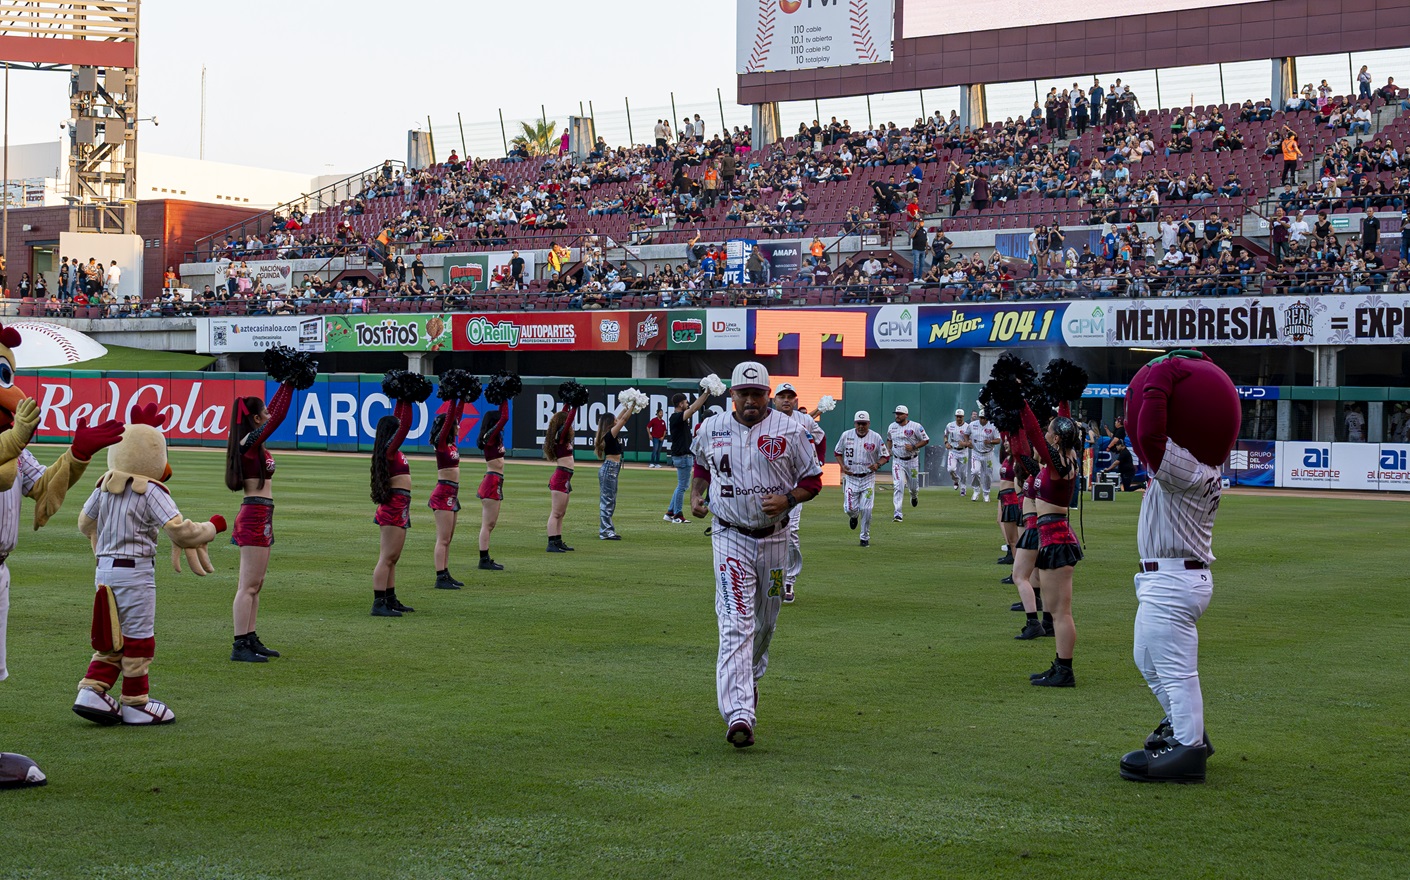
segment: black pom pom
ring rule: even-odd
[[[481,389],[481,383],[478,377],[463,370],[457,369],[450,369],[440,376],[439,397],[447,401],[456,400],[473,402],[480,397]]]
[[[1036,380],[1036,371],[1033,365],[1012,352],[1005,352],[996,361],[991,369],[990,378],[1002,382],[1010,382],[1025,388],[1032,385]]]
[[[485,390],[485,396],[490,405],[499,406],[512,399],[522,391],[522,381],[517,374],[506,371],[497,371],[491,378]]]
[[[404,390],[406,399],[414,403],[426,402],[434,391],[434,386],[428,378],[420,374],[407,372]]]
[[[581,407],[589,401],[589,390],[574,379],[560,385],[558,391],[558,398],[568,407]]]
[[[405,369],[396,369],[385,372],[382,382],[382,391],[384,395],[393,400],[399,400],[406,397],[406,379],[410,374]]]
[[[1040,383],[1054,405],[1059,402],[1074,400],[1080,398],[1088,383],[1088,372],[1071,361],[1060,357],[1049,362],[1039,378]]]
[[[991,378],[981,394],[981,401],[987,393],[988,401],[985,407],[1006,411],[1021,412],[1023,400],[1023,391],[1021,386],[1010,379],[996,378]]]
[[[272,379],[282,384],[288,384],[297,390],[304,390],[312,386],[317,374],[317,365],[312,355],[306,352],[298,352],[286,346],[277,346],[265,351],[264,360],[266,371]]]

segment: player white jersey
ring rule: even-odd
[[[22,450],[17,461],[17,475],[10,488],[0,494],[0,554],[8,554],[14,551],[17,542],[21,509],[21,497],[28,493],[34,485],[45,473],[45,469],[28,450]]]
[[[837,443],[834,452],[843,457],[843,471],[852,475],[869,475],[873,466],[879,466],[881,460],[885,455],[884,441],[879,433],[870,429],[864,437],[859,437],[855,428],[843,432]]]
[[[1001,434],[993,423],[982,424],[977,419],[966,426],[966,433],[969,438],[975,453],[982,456],[986,455],[1001,442]]]
[[[692,449],[696,464],[710,471],[709,507],[716,518],[741,527],[760,529],[778,522],[787,512],[771,517],[762,510],[762,498],[770,494],[785,494],[794,488],[800,479],[820,474],[821,469],[812,444],[798,421],[775,410],[768,410],[763,419],[752,427],[740,423],[732,413],[721,413],[706,419],[696,434]]]
[[[1138,551],[1141,559],[1195,559],[1208,563],[1215,561],[1212,551],[1212,530],[1221,495],[1221,473],[1219,469],[1202,463],[1173,441],[1167,441],[1165,455],[1141,502],[1137,533]]]
[[[920,452],[916,449],[906,450],[906,444],[914,445],[928,441],[928,436],[923,426],[916,421],[909,421],[904,425],[893,422],[887,427],[887,436],[891,443],[893,458],[904,460],[912,458]]]
[[[963,440],[967,438],[968,434],[968,425],[951,422],[946,425],[944,437],[946,447],[953,450],[957,450],[961,448]]]

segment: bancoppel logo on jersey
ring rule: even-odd
[[[779,485],[767,486],[761,485],[745,486],[721,485],[721,498],[737,498],[770,495],[781,495],[785,493],[785,488]]]
[[[1320,446],[1303,448],[1302,468],[1292,468],[1289,475],[1292,480],[1334,480],[1340,478],[1340,471],[1331,467],[1331,447]]]

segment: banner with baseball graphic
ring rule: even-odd
[[[737,74],[766,71],[783,71],[892,61],[893,0],[738,0],[737,29]]]

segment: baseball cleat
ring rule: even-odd
[[[47,778],[34,761],[23,755],[12,753],[0,753],[0,789],[44,786],[47,782]]]
[[[986,503],[990,503],[990,495],[986,492],[983,497],[983,501]]]
[[[751,725],[746,721],[740,720],[734,722],[728,727],[726,740],[737,749],[747,748],[755,744]]]
[[[979,502],[979,492],[976,490],[973,494],[970,500],[973,502]]]
[[[916,494],[912,493],[910,497],[910,503],[913,508],[918,506],[918,498]]]
[[[82,717],[101,725],[108,726],[119,724],[122,720],[121,708],[114,698],[91,687],[84,687],[79,689],[76,701],[73,706],[73,711]]]
[[[155,725],[171,723],[175,720],[174,714],[164,702],[150,699],[144,704],[139,706],[123,705],[121,710],[123,723],[129,725]]]
[[[1030,680],[1031,685],[1043,687],[1059,687],[1066,688],[1075,687],[1075,677],[1071,667],[1058,666],[1054,663],[1054,668],[1047,674],[1039,678]]]
[[[1013,564],[1014,560],[1013,556],[1009,553],[1004,556],[1000,557],[996,560],[996,564],[1005,565],[1009,565]]]
[[[859,543],[861,547],[866,548],[864,547],[869,547],[869,539],[861,539]]]
[[[1152,751],[1156,750],[1168,742],[1173,740],[1173,727],[1168,715],[1145,740],[1145,749]],[[1207,731],[1203,731],[1202,735],[1207,757],[1215,755],[1215,750],[1208,736]]]
[[[857,528],[859,520],[857,516],[853,515],[849,517],[849,528],[854,531]]]
[[[1006,585],[1014,585],[1013,579],[1011,575],[1007,575],[999,582]]]
[[[486,558],[479,560],[478,568],[482,570],[496,571],[500,571],[504,570],[504,566],[495,562],[492,558]]]
[[[1206,749],[1202,746],[1189,746],[1163,743],[1161,747],[1155,750],[1142,749],[1129,753],[1122,758],[1120,764],[1120,775],[1127,780],[1142,782],[1188,784],[1203,784],[1206,780]]]
[[[1017,640],[1032,640],[1041,636],[1042,632],[1042,626],[1037,620],[1027,621],[1024,627],[1019,634],[1014,637]]]
[[[898,513],[893,516],[893,522],[903,522],[903,516]]]
[[[793,603],[795,598],[794,587],[793,583],[785,583],[783,587],[782,600],[785,603]]]

